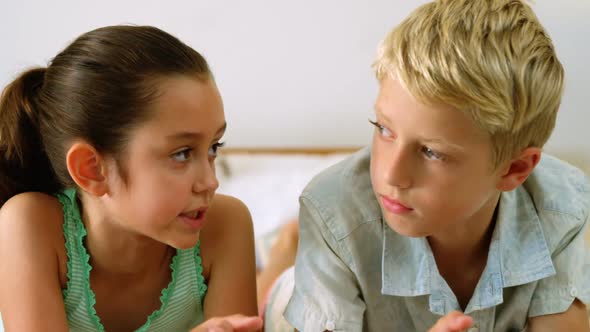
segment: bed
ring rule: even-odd
[[[278,149],[264,148],[223,149],[216,162],[218,179],[220,184],[218,192],[236,197],[243,201],[249,209],[252,216],[256,241],[257,259],[257,266],[261,267],[265,265],[268,250],[275,233],[283,224],[296,218],[298,214],[298,198],[307,183],[320,171],[342,160],[361,147],[348,147],[344,148],[282,148]]]

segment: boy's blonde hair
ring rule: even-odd
[[[554,127],[563,89],[564,71],[556,55],[551,41],[532,10],[528,5],[518,0],[439,0],[419,7],[387,36],[380,46],[374,68],[379,81],[387,77],[395,78],[419,101],[428,104],[444,103],[465,112],[472,118],[475,124],[490,135],[493,145],[492,155],[495,167],[528,146],[542,147],[548,139]]]

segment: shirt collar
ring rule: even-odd
[[[520,186],[513,191],[502,193],[496,222],[485,268],[468,306],[466,312],[492,307],[503,302],[503,288],[526,284],[550,276],[556,273],[533,201],[524,187]],[[430,311],[442,315],[457,307],[456,301],[440,275],[426,238],[411,238],[402,236],[396,233],[383,221],[382,284],[382,294],[407,297],[425,295],[430,295]]]

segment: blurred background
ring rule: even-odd
[[[272,233],[276,227],[297,215],[297,195],[313,174],[346,156],[345,152],[369,144],[372,130],[366,119],[371,117],[377,86],[371,67],[379,41],[413,9],[426,1],[410,0],[304,0],[292,1],[248,0],[179,0],[175,1],[129,0],[76,1],[72,0],[37,1],[27,0],[15,1],[0,0],[0,84],[2,88],[24,69],[32,66],[47,65],[48,61],[75,38],[86,31],[106,25],[121,24],[154,25],[171,33],[203,54],[209,61],[224,99],[228,128],[226,139],[228,147],[245,151],[262,149],[339,150],[341,154],[305,156],[300,155],[251,157],[246,154],[223,160],[220,191],[237,196],[249,206],[254,220],[258,248],[266,246],[262,235]],[[566,69],[566,89],[556,128],[546,150],[590,172],[590,111],[588,104],[590,93],[590,0],[536,0],[532,6],[553,39],[559,57]]]
[[[4,86],[20,71],[33,65],[44,65],[78,35],[101,26],[115,24],[144,24],[157,26],[173,34],[205,55],[211,65],[224,99],[229,127],[226,138],[229,148],[282,148],[357,147],[369,143],[371,129],[366,119],[371,116],[377,85],[370,67],[378,44],[385,34],[414,8],[427,1],[389,0],[349,1],[333,0],[268,1],[264,0],[236,1],[223,0],[211,1],[180,0],[169,2],[144,0],[62,1],[16,1],[0,0],[2,4],[0,15],[0,86]],[[557,127],[546,149],[586,169],[590,163],[590,111],[587,105],[590,86],[590,10],[590,0],[538,0],[531,4],[553,39],[567,73],[567,84]]]

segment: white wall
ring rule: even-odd
[[[366,120],[370,115],[377,86],[370,68],[378,42],[387,31],[423,1],[393,0],[355,1],[327,0],[272,1],[188,0],[171,1],[164,6],[162,1],[123,1],[119,0],[87,1],[19,1],[2,0],[0,16],[0,85],[4,85],[25,66],[44,64],[71,40],[85,31],[102,25],[129,23],[156,25],[174,34],[204,54],[211,64],[224,97],[229,127],[227,138],[229,145],[234,147],[339,146],[363,145],[368,141],[371,130]],[[548,148],[586,161],[590,156],[590,113],[586,101],[590,84],[590,67],[585,60],[590,58],[590,0],[537,0],[533,6],[554,39],[558,53],[567,70],[567,87],[558,126]]]

